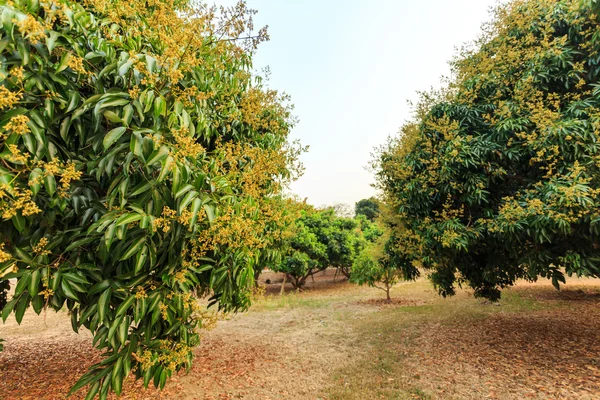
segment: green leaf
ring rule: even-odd
[[[116,226],[113,222],[107,229],[104,236],[105,245],[107,249],[108,251],[115,237],[116,227]]]
[[[160,162],[164,159],[169,155],[169,151],[168,147],[164,146],[161,146],[160,148],[152,153],[146,162],[146,166],[150,166],[158,162]]]
[[[214,222],[215,218],[215,212],[214,207],[207,204],[204,204],[203,206],[206,212],[207,216],[208,219],[210,223]]]
[[[108,311],[108,308],[110,304],[110,300],[112,295],[112,289],[108,287],[100,296],[98,302],[98,308],[99,320],[103,322]]]
[[[50,30],[47,37],[46,38],[46,45],[50,53],[52,52],[55,46],[56,42],[61,35],[60,33],[52,30]]]
[[[179,206],[178,209],[180,213],[187,207],[198,194],[199,193],[194,190],[192,190],[184,197]]]
[[[56,193],[56,182],[55,178],[53,174],[48,174],[44,179],[44,185],[49,195],[52,196]]]
[[[113,129],[107,133],[103,140],[103,146],[105,150],[107,149],[119,139],[125,132],[127,128],[122,126],[123,127],[118,127]]]
[[[19,298],[13,298],[12,300],[7,303],[6,304],[2,310],[2,318],[3,322],[6,322],[6,320],[10,314],[13,310],[15,305],[16,305]]]
[[[117,227],[122,225],[126,225],[140,220],[142,216],[139,214],[133,213],[129,213],[123,215],[117,219],[116,224]]]
[[[19,211],[11,219],[12,222],[14,227],[16,228],[19,233],[24,233],[26,226],[26,220]]]
[[[134,243],[131,246],[127,251],[120,259],[120,261],[126,260],[127,259],[131,257],[139,251],[141,250],[144,245],[146,241],[146,237],[145,236],[140,238]]]
[[[110,368],[106,368],[100,372],[100,374],[98,370],[93,370],[89,371],[81,377],[69,391],[68,396],[72,395],[74,393],[80,389],[96,381],[99,385],[99,380],[104,376],[108,374],[106,371],[110,372]]]
[[[190,184],[187,184],[185,185],[175,193],[174,198],[176,199],[180,197],[184,194],[188,192],[194,188],[194,186]]]
[[[40,184],[42,176],[43,176],[43,172],[40,168],[36,168],[34,169],[33,169],[29,176],[29,186],[32,192],[33,196],[36,196],[39,191],[41,188],[41,184]]]
[[[92,295],[99,293],[110,287],[110,281],[108,280],[104,280],[96,284],[91,287],[88,293]]]
[[[104,111],[103,116],[109,121],[113,123],[117,123],[121,124],[124,122],[123,121],[115,112],[108,110],[106,111]]]
[[[123,376],[122,369],[122,362],[123,358],[121,356],[115,364],[112,374],[112,387],[118,397],[121,393],[122,389]],[[127,322],[123,321],[122,326]]]
[[[171,170],[171,165],[173,164],[174,160],[172,156],[167,156],[167,157],[163,162],[163,163],[159,177],[157,179],[158,182],[162,182],[166,177],[167,175]]]
[[[133,189],[133,192],[129,195],[133,196],[131,197],[139,195],[151,189],[152,186],[150,182],[143,182],[141,183]]]
[[[19,296],[25,292],[25,291],[28,287],[31,280],[31,271],[29,270],[25,270],[21,276],[19,278],[15,289],[14,296]]]
[[[78,322],[78,308],[74,308],[76,309],[71,310],[71,323],[73,331],[75,331],[77,334],[78,332],[79,327]]]
[[[133,58],[132,58],[119,67],[118,72],[119,76],[124,76],[129,70],[135,61]]]
[[[87,279],[86,277],[82,276],[77,273],[71,272],[67,273],[63,273],[63,279],[65,279],[71,282],[80,284],[89,285],[90,283]]]
[[[135,268],[134,273],[136,274],[140,272],[143,268],[148,254],[148,246],[144,245],[141,251],[137,255]]]
[[[100,382],[95,382],[91,387],[88,392],[85,398],[85,400],[93,400],[96,396],[100,388]]]
[[[198,198],[196,198],[192,203],[191,213],[190,226],[193,229],[194,226],[197,221],[198,217],[198,213],[202,205],[202,201]]]
[[[62,56],[59,64],[56,69],[56,73],[62,72],[63,71],[68,68],[68,65],[72,55],[70,52],[64,52]]]
[[[33,297],[34,297],[38,294],[41,277],[41,274],[39,269],[37,269],[32,272],[31,276],[31,280],[29,284],[29,290],[28,288],[29,294]]]
[[[61,287],[63,291],[66,296],[67,297],[78,302],[79,300],[78,296],[72,288],[68,281],[64,279],[64,276],[61,282]]]
[[[30,299],[30,298],[29,294],[25,293],[20,298],[15,308],[15,317],[18,324],[21,324],[24,314],[29,305]]]
[[[136,299],[135,295],[129,295],[127,299],[120,304],[116,311],[116,312],[115,316],[118,317],[124,314],[131,306],[135,300]]]
[[[121,315],[113,320],[108,332],[107,340],[109,341],[113,338],[124,318],[124,315]]]
[[[94,242],[98,240],[97,237],[86,237],[81,239],[80,239],[73,242],[68,246],[66,247],[64,251],[67,252],[71,251],[77,248],[86,244]]]
[[[68,107],[66,111],[68,113],[74,110],[79,104],[79,102],[81,98],[80,94],[78,91],[74,91],[70,94]]]
[[[154,101],[154,115],[155,119],[162,115],[166,115],[166,101],[161,97],[157,97]]]

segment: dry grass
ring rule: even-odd
[[[589,399],[600,398],[600,280],[577,280],[570,282],[563,291],[557,292],[547,283],[521,283],[515,288],[505,291],[500,305],[492,305],[474,298],[466,290],[449,299],[439,298],[426,281],[403,283],[393,288],[394,303],[388,304],[379,301],[383,293],[375,289],[358,287],[342,281],[332,282],[332,272],[317,277],[303,293],[288,289],[284,296],[279,295],[279,277],[267,274],[262,278],[271,280],[266,296],[258,300],[248,313],[233,316],[208,333],[197,352],[195,366],[187,376],[182,374],[161,394],[152,390],[144,391],[130,381],[126,398],[207,399],[481,399],[486,398],[509,399]],[[0,328],[0,336],[6,339],[5,352],[0,354],[0,399],[61,399],[74,381],[99,356],[90,346],[89,333],[73,334],[66,313],[49,314],[45,318],[28,314],[20,328],[12,321]]]

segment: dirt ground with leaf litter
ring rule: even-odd
[[[190,399],[210,400],[233,399],[500,399],[600,399],[600,279],[570,279],[559,293],[548,282],[522,283],[504,292],[499,305],[472,298],[470,291],[462,290],[452,298],[440,299],[425,279],[397,285],[392,292],[393,302],[388,304],[381,300],[382,292],[372,288],[361,288],[335,277],[333,271],[327,271],[308,281],[306,290],[298,293],[286,287],[286,293],[280,296],[281,276],[266,272],[260,280],[269,282],[249,312],[230,316],[206,335],[196,353],[194,366],[188,374],[182,373],[170,381],[164,391],[144,390],[138,382],[127,382],[121,399]],[[83,330],[78,334],[72,332],[67,312],[49,312],[38,316],[29,311],[20,327],[11,317],[0,329],[6,350],[0,354],[0,399],[65,399],[69,388],[88,367],[102,358],[91,345],[91,334]],[[81,399],[85,396],[82,390],[70,398]]]

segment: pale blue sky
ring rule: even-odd
[[[373,148],[382,144],[390,134],[395,134],[412,112],[407,100],[416,100],[418,91],[440,86],[440,77],[449,74],[448,62],[459,46],[476,38],[482,24],[490,19],[489,8],[496,4],[495,0],[246,0],[249,7],[259,11],[254,20],[257,27],[269,25],[270,40],[259,47],[255,62],[256,70],[269,65],[271,72],[269,87],[291,94],[299,122],[292,135],[311,148],[302,158],[306,170],[304,176],[292,185],[292,191],[316,206],[344,203],[352,204],[375,193],[370,185],[375,179],[365,168],[369,163]],[[235,0],[219,0],[217,4],[234,4]]]

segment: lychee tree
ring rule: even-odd
[[[87,328],[92,332],[94,346],[104,352],[104,359],[81,378],[72,390],[87,386],[89,398],[121,392],[123,380],[130,374],[162,388],[174,371],[191,367],[193,347],[199,343],[199,330],[213,321],[195,300],[194,294],[211,295],[211,301],[224,311],[244,310],[248,305],[256,261],[271,241],[264,228],[276,217],[266,200],[277,194],[297,170],[295,160],[299,150],[286,142],[292,121],[285,97],[263,87],[259,78],[251,75],[252,57],[258,43],[267,38],[265,30],[253,33],[252,13],[242,1],[235,8],[222,10],[182,0],[132,1],[101,0],[59,1],[14,0],[0,5],[0,286],[15,278],[14,295],[2,309],[3,321],[13,313],[20,324],[26,310],[69,309],[73,329]]]
[[[402,232],[417,240],[415,251],[404,265],[409,270],[418,266],[426,269],[442,295],[452,295],[457,285],[466,284],[474,289],[477,296],[498,300],[501,288],[511,285],[519,278],[534,280],[540,277],[549,278],[556,287],[566,279],[563,275],[600,276],[600,146],[600,31],[598,2],[589,0],[516,0],[500,6],[478,42],[464,50],[453,63],[455,79],[446,91],[425,96],[416,111],[416,118],[383,148],[377,161],[379,184],[389,204],[401,222]]]

